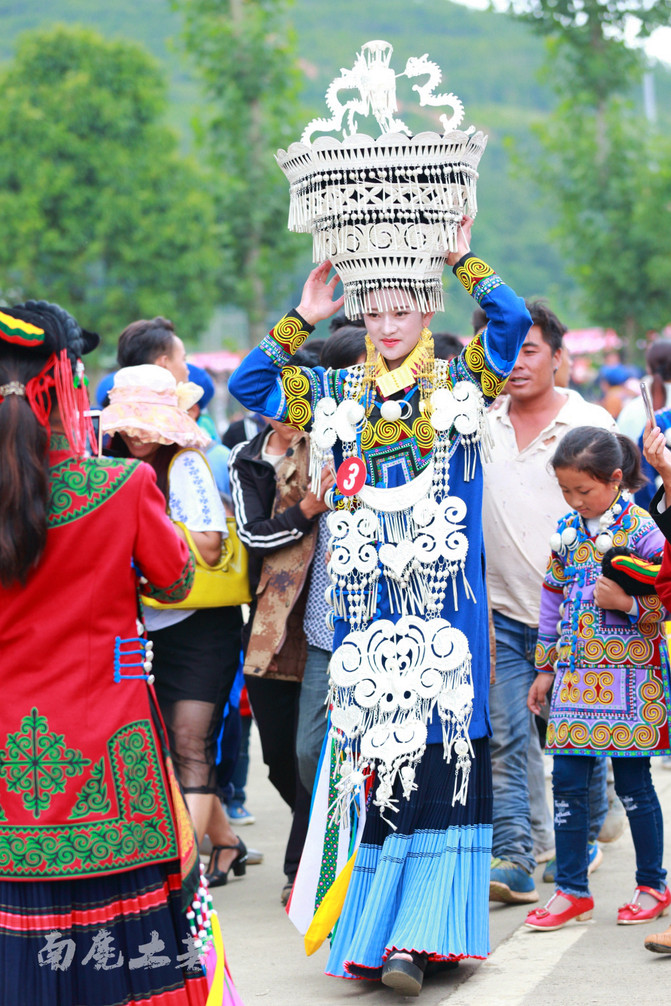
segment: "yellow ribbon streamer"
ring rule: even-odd
[[[225,977],[225,957],[223,940],[217,914],[216,912],[212,912],[210,918],[214,946],[216,954],[216,963],[215,970],[206,1003],[206,1006],[221,1006],[223,1001]]]
[[[326,893],[320,904],[304,937],[305,948],[307,956],[314,954],[321,946],[332,930],[341,913],[349,884],[356,856],[356,850]]]

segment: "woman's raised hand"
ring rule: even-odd
[[[661,504],[662,510],[671,500],[671,452],[668,447],[665,433],[661,432],[658,426],[651,426],[651,421],[647,421],[644,429],[642,441],[644,457],[661,476],[666,498],[666,504]]]
[[[297,308],[298,312],[305,321],[312,325],[333,315],[344,305],[344,295],[334,299],[335,289],[340,279],[336,273],[330,281],[328,278],[332,265],[330,261],[326,260],[315,268],[309,275],[304,286],[300,303]]]
[[[449,266],[452,266],[462,258],[464,254],[470,251],[471,232],[474,220],[468,216],[464,215],[457,230],[457,252],[448,252],[446,256],[446,261]]]
[[[652,427],[649,421],[645,425],[642,442],[644,457],[663,478],[671,476],[671,452],[668,447],[665,434],[661,432],[658,426]]]

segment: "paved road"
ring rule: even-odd
[[[635,1002],[667,1004],[671,982],[671,956],[651,954],[643,948],[643,935],[666,928],[664,919],[649,926],[615,926],[617,907],[631,897],[634,885],[634,853],[628,829],[617,842],[603,846],[604,862],[591,878],[595,907],[593,922],[571,925],[555,933],[536,933],[523,928],[526,908],[492,904],[490,913],[492,954],[483,964],[462,964],[458,971],[427,980],[419,1000],[422,1006],[597,1006],[624,1006]],[[289,812],[267,780],[255,730],[252,747],[248,807],[257,816],[256,824],[238,829],[245,842],[265,852],[264,864],[247,868],[247,876],[214,891],[214,903],[219,911],[229,963],[244,1006],[343,1006],[355,1002],[368,1006],[416,1001],[401,997],[376,983],[350,982],[327,977],[322,973],[328,952],[324,947],[311,958],[305,956],[302,939],[286,916],[279,897],[284,880],[282,872],[283,851],[289,827]],[[654,778],[667,821],[671,821],[671,774],[654,761]],[[552,890],[540,880],[541,868],[537,872],[537,885],[543,903]],[[671,870],[670,844],[667,839],[667,868]]]

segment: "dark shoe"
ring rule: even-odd
[[[228,874],[232,868],[235,877],[245,876],[247,861],[247,850],[245,845],[239,837],[236,845],[213,845],[209,868],[205,875],[210,888],[227,885],[228,880]],[[219,851],[237,849],[236,856],[225,871],[220,869],[217,865]]]
[[[425,977],[431,977],[450,971],[456,970],[459,966],[459,960],[439,960],[437,961],[429,961],[426,966],[425,971]]]
[[[293,887],[293,881],[287,881],[283,887],[281,893],[280,898],[282,905],[286,906],[290,898]]]
[[[399,955],[404,952],[393,952],[382,967],[381,982],[388,987],[393,988],[402,995],[411,996],[418,996],[421,991],[428,958],[426,954],[411,952],[412,960],[408,960]]]

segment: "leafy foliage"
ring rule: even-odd
[[[301,81],[294,54],[294,37],[288,26],[286,0],[174,0],[173,5],[184,13],[184,43],[211,102],[200,114],[197,123],[201,145],[220,179],[216,192],[219,219],[225,221],[231,235],[232,267],[222,286],[223,299],[247,310],[253,343],[265,332],[268,304],[279,298],[282,284],[301,243],[287,229],[288,196],[286,183],[273,158],[278,147],[286,146],[299,135],[299,93]]]
[[[165,81],[154,60],[135,44],[108,41],[87,29],[59,27],[26,34],[0,80],[0,215],[3,221],[3,240],[0,244],[0,294],[8,301],[38,296],[60,301],[88,326],[113,336],[133,318],[160,313],[173,317],[181,330],[201,327],[210,317],[215,302],[218,256],[214,243],[212,202],[198,166],[179,155],[175,136],[159,122],[165,107]]]
[[[634,346],[638,337],[671,321],[671,187],[671,142],[665,132],[650,125],[643,130],[628,94],[632,80],[640,79],[645,67],[640,51],[624,43],[628,19],[636,15],[639,36],[647,35],[671,15],[671,0],[659,0],[653,5],[647,0],[527,0],[519,5],[514,0],[510,8],[548,37],[547,75],[559,100],[555,111],[537,128],[544,154],[532,169],[558,212],[557,235],[567,258],[567,268],[579,283],[586,315],[596,323],[615,326]]]
[[[659,330],[671,320],[671,143],[668,138],[643,132],[624,101],[613,98],[602,112],[592,108],[561,105],[540,132],[545,153],[543,162],[544,182],[558,208],[558,235],[567,256],[567,266],[582,288],[585,307],[594,323],[614,327],[633,343],[649,330]]]
[[[553,37],[559,44],[555,52],[563,50],[569,57],[571,80],[574,90],[585,91],[600,100],[629,90],[632,79],[640,76],[642,68],[640,52],[626,43],[628,28],[635,24],[635,35],[643,41],[658,27],[668,25],[671,14],[671,0],[510,0],[509,10],[542,34]]]

